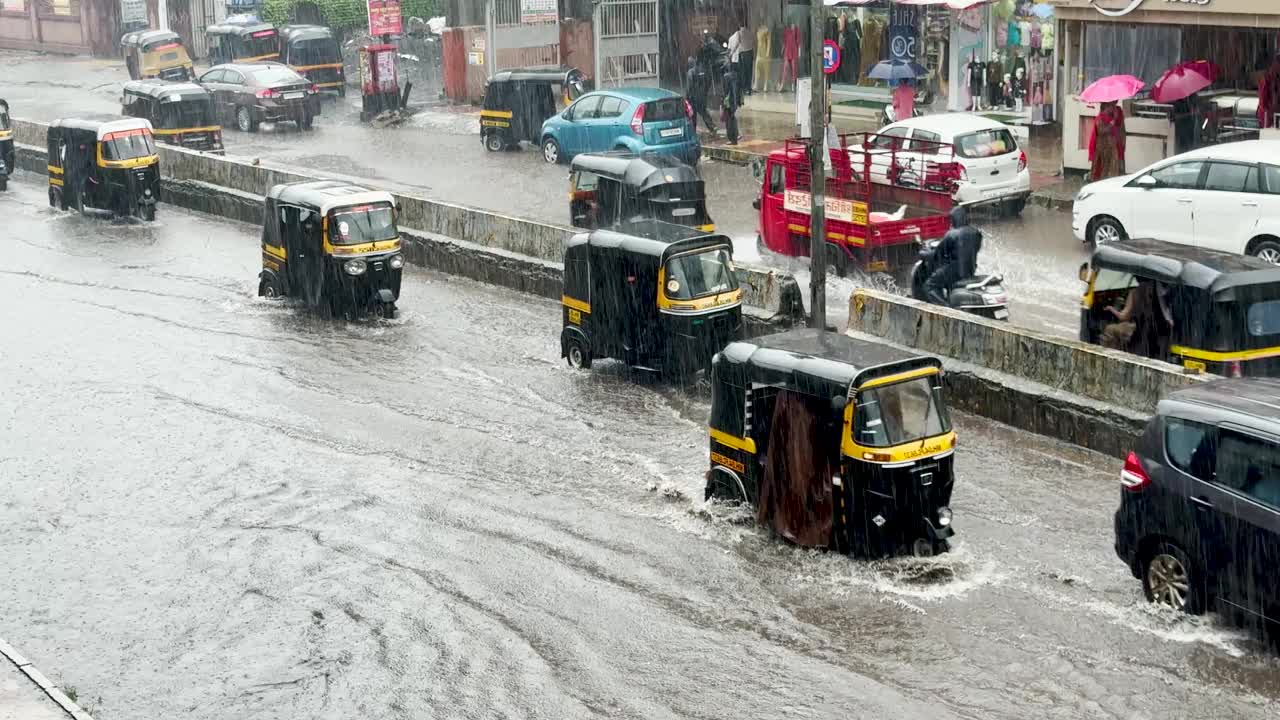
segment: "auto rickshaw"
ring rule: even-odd
[[[346,95],[345,72],[339,43],[330,28],[318,25],[286,25],[278,29],[280,49],[279,61],[290,66],[294,70],[308,79],[322,92],[336,93],[340,98]]]
[[[732,262],[731,239],[668,223],[645,221],[577,235],[569,241],[564,260],[562,355],[571,367],[588,369],[595,358],[615,358],[637,368],[660,371],[681,378],[709,366],[712,356],[727,343],[742,336],[742,296]]]
[[[16,158],[12,127],[8,102],[0,98],[0,192],[7,190],[8,177],[14,172],[16,165]]]
[[[615,152],[599,154],[583,154],[573,157],[570,174],[570,208],[571,224],[576,227],[591,229],[610,227],[637,220],[650,219],[691,227],[707,233],[715,232],[716,228],[706,209],[705,186],[696,169],[669,155],[654,153],[637,156],[628,153]]]
[[[224,153],[221,127],[216,118],[212,95],[202,86],[192,83],[173,83],[155,80],[142,80],[125,83],[122,94],[122,114],[151,121],[153,134],[161,143],[217,154]]]
[[[248,18],[233,22],[229,21],[207,27],[205,31],[210,65],[215,65],[234,62],[247,63],[270,61],[279,61],[280,55],[279,38],[275,26]]]
[[[486,84],[482,110],[480,136],[485,148],[493,152],[518,148],[520,142],[540,143],[542,123],[558,111],[558,102],[566,106],[586,92],[585,79],[578,69],[561,69],[548,70],[528,69],[497,72]]]
[[[265,297],[299,297],[310,307],[334,314],[369,312],[389,318],[395,316],[404,263],[395,215],[396,204],[393,195],[332,179],[273,185],[265,200],[265,220],[262,238],[262,263],[258,295]]]
[[[1213,373],[1231,377],[1252,376],[1280,376],[1280,267],[1254,257],[1149,239],[1130,239],[1103,244],[1095,250],[1091,261],[1080,266],[1080,279],[1087,284],[1081,305],[1080,340],[1178,364],[1192,371]]]
[[[940,359],[816,329],[803,329],[732,343],[715,357],[712,373],[712,404],[709,427],[710,464],[705,491],[708,499],[744,502],[755,509],[758,522],[798,545],[829,548],[863,557],[883,557],[902,554],[933,555],[947,551],[953,532],[950,504],[954,482],[953,459],[956,442],[943,392]]]
[[[74,208],[82,212],[87,208],[110,210],[118,216],[137,216],[147,221],[154,220],[160,192],[159,160],[148,120],[111,115],[83,115],[53,121],[47,129],[47,141],[50,206],[63,210]]]
[[[195,76],[192,61],[179,35],[168,30],[141,30],[124,34],[121,38],[121,44],[130,78],[134,80],[153,78],[176,81],[185,81],[194,80]]]

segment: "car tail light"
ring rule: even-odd
[[[1231,361],[1228,366],[1228,377],[1237,378],[1242,377],[1242,366],[1240,361],[1236,360],[1237,361]]]
[[[643,135],[643,125],[645,113],[645,104],[641,103],[638,106],[631,120],[630,126],[634,134],[641,136]]]
[[[309,87],[309,92],[313,94],[319,93],[319,89],[317,85],[313,83]]]
[[[1120,477],[1121,484],[1126,490],[1136,492],[1145,488],[1150,482],[1150,478],[1144,470],[1136,453],[1131,451],[1126,458]]]
[[[1025,151],[1020,151],[1018,163],[1018,171],[1021,172],[1027,168],[1027,157]]]
[[[684,104],[686,112],[686,116],[688,120],[692,121],[694,117],[694,112],[690,102],[686,99],[684,100]]]
[[[267,89],[261,90],[256,93],[256,97],[264,99],[275,98],[279,94],[273,89],[269,88]]]

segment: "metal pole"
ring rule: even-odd
[[[495,7],[495,0],[486,0],[485,6],[486,20],[486,53],[487,77],[492,78],[496,72],[496,30]]]
[[[809,163],[811,176],[810,268],[811,314],[810,327],[826,329],[826,296],[825,291],[826,275],[825,180],[824,144],[826,135],[826,115],[827,93],[823,63],[826,8],[823,0],[812,0],[809,49],[811,70]]]
[[[602,10],[600,0],[593,3],[592,14],[593,38],[593,84],[595,89],[603,88],[601,40],[602,24],[601,16]]]

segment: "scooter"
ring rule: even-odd
[[[976,275],[960,280],[948,289],[947,296],[949,307],[987,318],[1007,321],[1009,317],[1008,298],[1001,275]],[[936,239],[923,244],[911,275],[911,292],[914,299],[929,302],[925,287],[928,279],[937,268],[937,248],[941,241]]]

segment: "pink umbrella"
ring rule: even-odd
[[[1089,85],[1079,96],[1082,101],[1091,103],[1119,101],[1133,97],[1140,90],[1145,86],[1144,82],[1131,75],[1114,75],[1102,78]]]
[[[1203,60],[1197,60],[1180,64],[1166,71],[1153,85],[1152,97],[1156,102],[1169,103],[1185,98],[1209,86],[1219,78],[1220,68],[1214,63]]]

